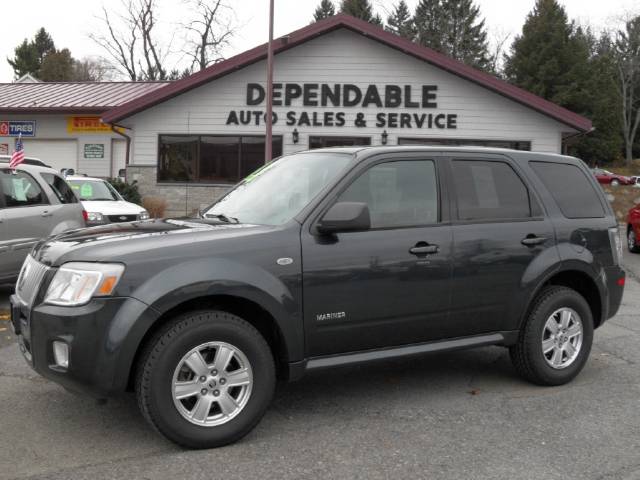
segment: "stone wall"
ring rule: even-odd
[[[156,184],[157,168],[153,166],[129,165],[127,169],[127,178],[128,182],[137,181],[141,197],[157,197],[164,198],[167,202],[167,209],[165,213],[166,217],[183,216],[191,216],[201,209],[209,205],[228,191],[230,187],[190,184]]]

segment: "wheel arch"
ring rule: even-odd
[[[127,390],[132,390],[138,364],[141,356],[148,342],[173,319],[178,315],[193,311],[204,310],[221,310],[238,316],[249,323],[260,332],[267,342],[272,352],[279,378],[288,379],[288,365],[291,357],[290,346],[281,327],[273,314],[257,301],[244,297],[227,293],[215,293],[208,295],[196,296],[174,304],[159,315],[155,320],[146,330],[138,342],[135,352],[129,364],[127,379]]]

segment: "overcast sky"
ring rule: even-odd
[[[58,48],[68,47],[75,58],[102,55],[102,50],[87,37],[90,32],[103,28],[95,16],[99,15],[103,3],[111,10],[117,7],[118,0],[103,2],[99,0],[22,0],[4,8],[5,18],[0,31],[0,82],[13,81],[13,73],[5,58],[13,56],[13,49],[26,37],[31,38],[40,26],[50,32]],[[268,0],[228,0],[233,7],[239,28],[230,48],[225,53],[226,58],[266,41],[268,32]],[[559,0],[565,7],[570,17],[598,29],[612,25],[616,17],[628,12],[640,12],[637,0]],[[513,35],[519,33],[527,13],[532,9],[535,0],[476,0],[484,16],[492,38],[509,33]],[[311,21],[313,12],[320,0],[275,0],[276,9],[275,24],[275,35],[279,36],[306,25]],[[175,32],[174,48],[178,49],[181,33],[178,25],[185,12],[183,0],[157,0],[162,7],[159,13],[161,23],[158,28],[168,32]],[[373,0],[376,9],[385,19],[396,0]],[[412,9],[419,0],[408,0]]]

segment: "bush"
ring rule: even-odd
[[[111,185],[119,192],[126,201],[134,203],[138,205],[142,205],[142,201],[141,196],[138,189],[137,181],[135,180],[131,183],[125,182],[118,178],[113,178],[108,180]]]
[[[142,205],[149,213],[150,217],[155,218],[163,218],[165,215],[165,211],[167,206],[167,202],[165,198],[161,197],[148,196],[143,199]]]

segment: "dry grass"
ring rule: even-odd
[[[161,197],[148,196],[143,198],[143,206],[149,213],[152,218],[164,218],[167,206],[167,202],[165,198]]]
[[[634,159],[629,167],[623,163],[615,163],[609,166],[604,166],[601,168],[604,168],[618,174],[628,176],[636,176],[640,175],[640,158],[635,160]]]
[[[629,186],[618,186],[618,187],[602,186],[605,192],[607,197],[610,202],[617,219],[620,222],[625,222],[629,209],[640,202],[640,188]]]

